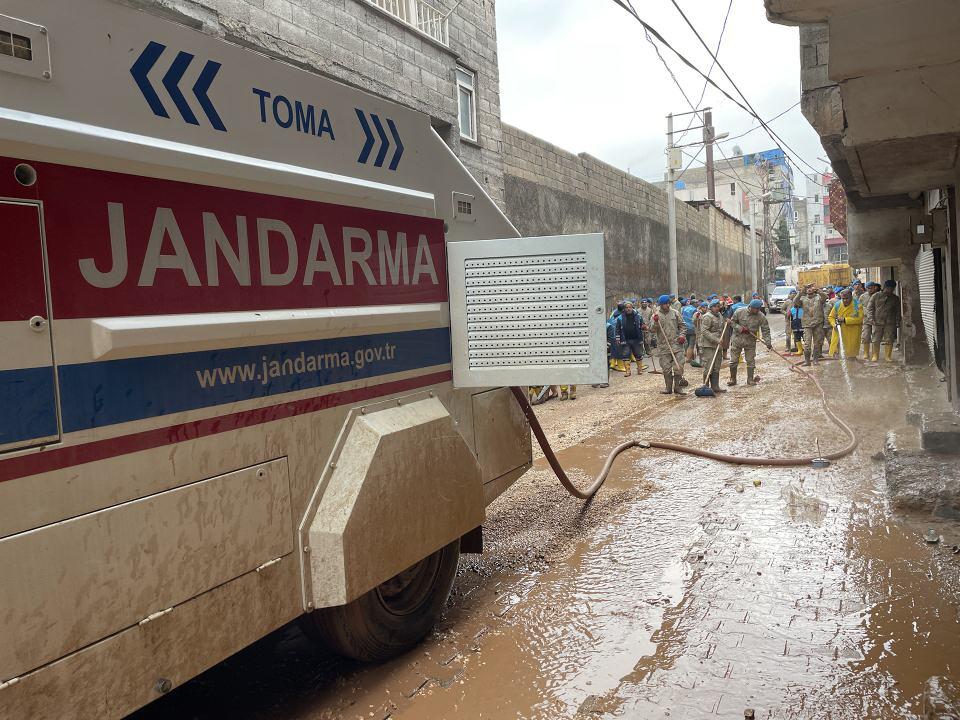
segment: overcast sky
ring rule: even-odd
[[[642,26],[610,0],[500,0],[496,3],[499,53],[502,118],[507,122],[575,153],[585,152],[650,181],[663,179],[666,115],[691,109],[645,37]],[[762,0],[734,0],[718,59],[762,117],[769,119],[800,100],[798,29],[767,22]],[[710,68],[711,59],[669,0],[634,0],[638,13],[704,73]],[[816,134],[796,107],[770,126],[807,161],[822,170],[824,153]],[[729,0],[677,0],[711,48],[715,49]],[[701,107],[712,104],[716,131],[737,135],[759,124],[712,87],[708,88]],[[705,81],[663,47],[660,51],[693,103],[698,102]],[[736,144],[746,153],[774,148],[774,143],[761,128],[744,137],[720,144],[728,157]],[[737,97],[719,69],[714,69],[710,78]],[[700,139],[699,130],[690,133],[684,143]],[[682,129],[689,121],[688,116],[674,121]],[[794,172],[807,173],[809,168],[794,165]]]

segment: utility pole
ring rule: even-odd
[[[770,202],[769,198],[763,198],[763,248],[762,252],[763,262],[762,276],[761,283],[762,287],[758,290],[764,298],[767,298],[768,293],[770,256],[769,251],[769,235],[770,231],[769,222],[769,208]]]
[[[712,123],[712,110],[707,109],[704,112],[703,142],[705,146],[706,154],[705,166],[706,170],[707,192],[707,198],[711,203],[715,203],[716,199],[715,177],[714,166],[713,146],[715,139],[715,129]]]
[[[679,297],[678,280],[678,261],[676,215],[675,182],[675,168],[673,138],[673,114],[667,114],[667,137],[668,223],[669,249],[669,276],[670,292]]]
[[[750,293],[757,291],[759,290],[758,279],[757,236],[757,223],[756,202],[751,200],[750,208],[751,216],[750,239],[751,269],[751,284]]]

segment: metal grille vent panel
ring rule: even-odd
[[[589,364],[589,350],[586,253],[572,253],[560,255],[529,255],[506,258],[465,260],[468,356],[470,368],[511,366]],[[517,324],[526,325],[533,315],[550,316],[554,311],[562,313],[566,322],[548,334],[526,327],[519,333]]]
[[[485,386],[495,384],[541,384],[563,382],[604,382],[606,360],[603,297],[602,235],[572,236],[454,243],[449,246],[451,289],[451,316],[455,383],[459,386]]]

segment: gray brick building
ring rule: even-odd
[[[504,189],[495,16],[493,0],[381,0],[127,0],[132,4],[186,23],[217,36],[362,89],[429,115],[435,129],[494,200],[502,205]]]

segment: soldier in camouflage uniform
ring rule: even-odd
[[[761,311],[763,305],[762,300],[754,299],[746,306],[740,308],[735,311],[731,320],[732,334],[730,345],[730,378],[728,385],[737,385],[737,373],[741,350],[744,356],[747,367],[747,385],[752,386],[756,384],[754,378],[757,335],[762,332],[763,341],[768,349],[772,349],[772,344],[769,324],[766,317]]]
[[[805,363],[808,367],[811,363],[811,353],[813,363],[818,365],[821,355],[824,338],[824,325],[826,320],[823,297],[819,294],[813,284],[808,284],[805,288],[803,293],[800,293],[794,301],[794,306],[802,309],[803,345]]]
[[[721,344],[726,322],[720,311],[722,304],[717,298],[709,302],[709,311],[702,314],[699,321],[699,329],[698,340],[702,354],[704,369],[704,384],[708,382],[712,390],[716,393],[727,392],[719,387],[719,375],[723,358],[717,349]]]
[[[893,344],[896,339],[896,333],[900,323],[901,315],[900,298],[895,294],[896,284],[895,280],[887,280],[884,284],[883,290],[875,295],[871,300],[872,317],[874,326],[873,349],[871,359],[876,363],[879,359],[880,345],[884,344],[885,360],[892,361]]]
[[[654,310],[651,298],[642,298],[639,311],[641,319],[644,325],[644,335],[643,342],[645,355],[652,357],[652,346],[651,341],[652,331],[651,320]]]
[[[873,309],[872,303],[875,296],[879,293],[881,285],[875,282],[867,282],[867,294],[860,297],[861,309],[863,317],[861,335],[861,342],[863,353],[863,358],[866,362],[871,360],[871,347],[875,333]]]
[[[660,360],[666,389],[661,393],[686,395],[681,386],[686,338],[686,326],[679,312],[674,309],[669,295],[661,295],[658,299],[658,307],[652,316],[652,330],[657,339],[656,357]]]

